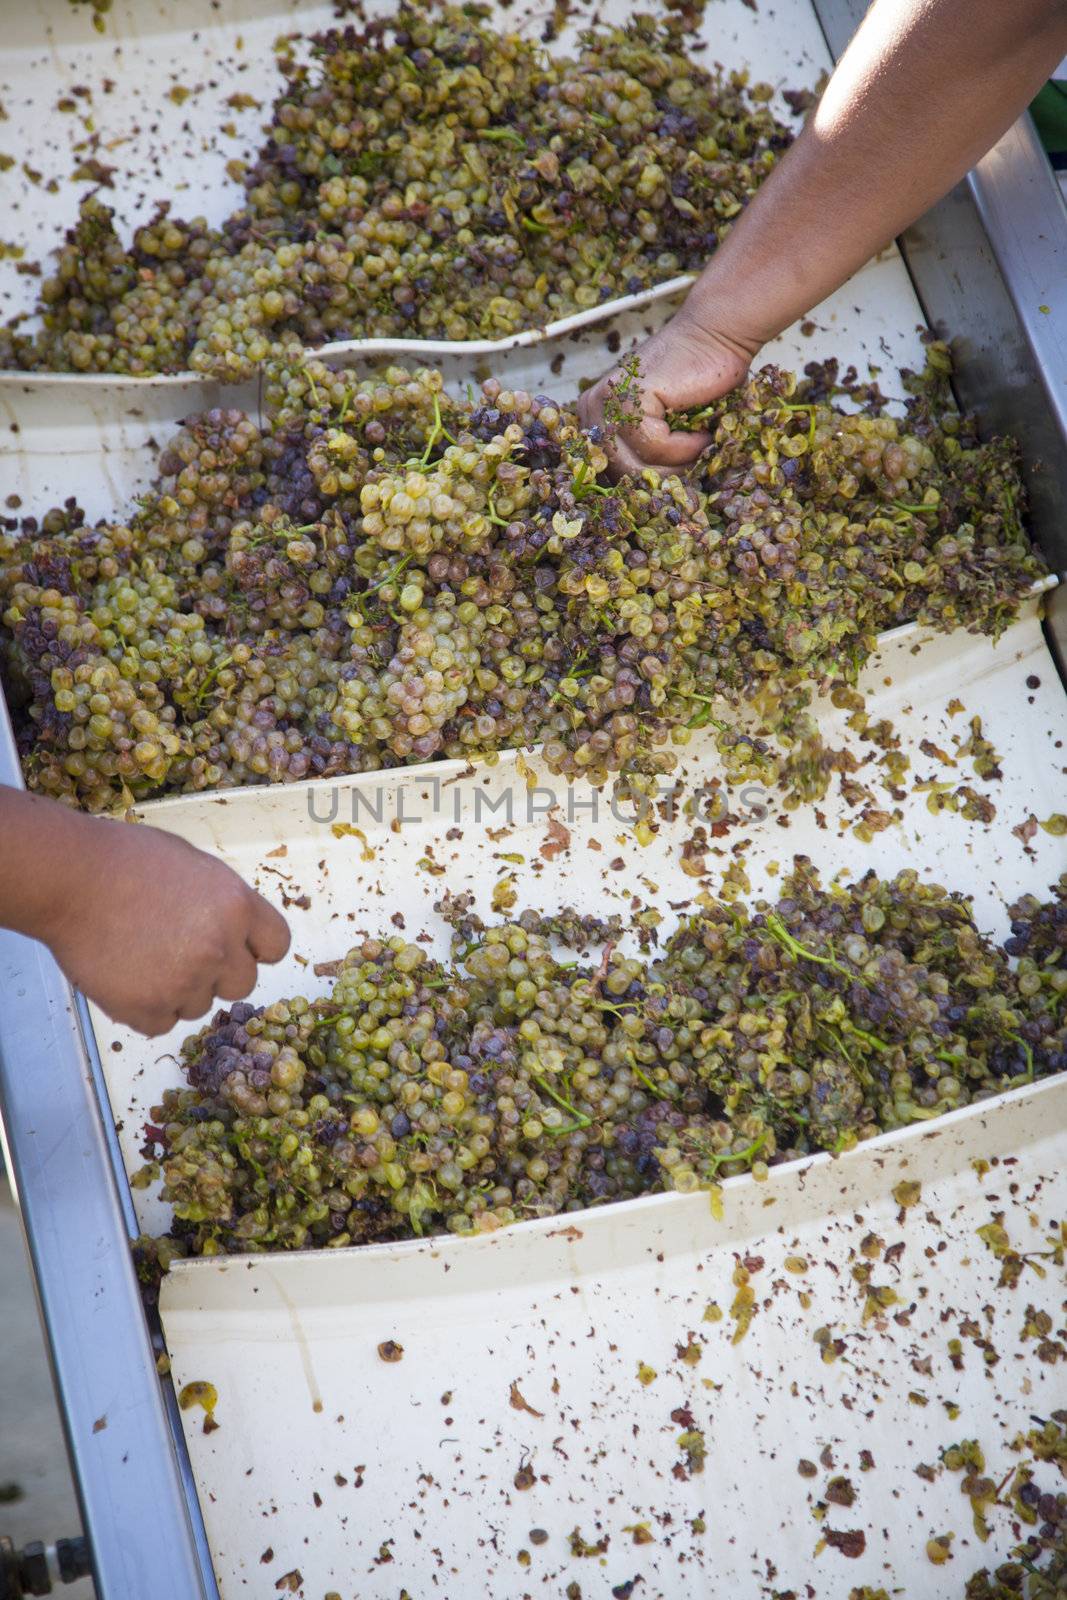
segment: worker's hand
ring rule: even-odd
[[[49,946],[68,979],[113,1019],[149,1036],[167,1032],[180,1018],[191,1022],[208,1011],[216,997],[230,1002],[246,997],[255,986],[258,962],[276,962],[286,954],[290,940],[285,919],[231,869],[172,835],[146,826],[67,815],[76,832],[72,844],[81,847],[61,864],[62,894],[43,914],[34,934]]]
[[[613,474],[641,472],[644,468],[673,469],[692,463],[708,445],[711,436],[700,431],[672,431],[664,419],[666,412],[704,405],[725,394],[743,381],[758,347],[696,324],[683,310],[638,349],[639,373],[621,400],[626,410],[640,413],[641,420],[632,425],[612,426],[610,405],[605,417],[605,406],[614,387],[617,401],[619,386],[627,381],[623,368],[615,367],[579,397],[578,418],[586,429],[597,428]]]

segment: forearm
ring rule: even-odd
[[[1067,50],[1067,0],[876,0],[806,128],[739,220],[689,295],[681,318],[726,336],[751,353],[817,304],[946,192],[989,149],[1018,116]]]
[[[83,820],[54,802],[0,784],[0,927],[45,939],[58,907],[71,892],[74,868],[84,843],[77,837]]]

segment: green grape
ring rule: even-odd
[[[186,1087],[169,1089],[152,1115],[158,1155],[136,1182],[160,1176],[176,1220],[166,1250],[205,1253],[338,1246],[440,1231],[467,1233],[672,1188],[684,1193],[824,1149],[837,1153],[877,1133],[936,1116],[1067,1067],[1067,1026],[1059,1015],[1062,945],[1040,959],[1014,959],[977,931],[970,902],[909,872],[824,888],[809,861],[799,856],[776,905],[713,905],[684,919],[656,957],[623,956],[614,946],[623,926],[564,910],[487,925],[472,911],[469,896],[445,896],[437,908],[454,930],[451,960],[431,961],[418,941],[368,939],[345,955],[329,998],[296,997],[258,1008],[245,1001],[222,1010],[181,1048]],[[580,959],[560,960],[559,939],[569,939]],[[587,949],[606,940],[599,960],[581,959]],[[1034,921],[1052,910],[1027,902]],[[1067,874],[1054,897],[1063,906]]]
[[[262,149],[244,165],[244,196],[220,228],[172,219],[166,205],[123,247],[108,210],[95,196],[86,200],[41,290],[37,330],[25,331],[21,318],[0,332],[0,358],[9,366],[138,375],[191,369],[225,379],[240,379],[281,353],[359,338],[499,339],[700,269],[792,137],[770,109],[771,89],[692,58],[683,18],[635,16],[619,27],[596,25],[581,32],[574,57],[546,53],[537,41],[500,28],[476,7],[400,5],[394,15],[366,26],[330,29],[278,60],[284,79]],[[97,23],[108,0],[92,0]]]
[[[979,443],[945,397],[943,347],[935,346],[906,418],[842,409],[831,374],[818,370],[802,384],[770,367],[711,409],[711,446],[690,480],[653,474],[608,485],[605,453],[562,404],[489,380],[462,401],[446,394],[440,372],[391,366],[364,378],[300,358],[268,367],[260,419],[221,407],[190,419],[158,455],[156,478],[123,523],[87,528],[76,504],[0,526],[0,658],[31,786],[97,810],[118,809],[154,794],[303,779],[539,745],[552,772],[599,785],[616,779],[640,802],[701,727],[715,743],[727,784],[776,786],[786,806],[821,799],[834,782],[871,828],[893,820],[857,777],[858,755],[827,743],[809,709],[813,694],[826,691],[875,758],[884,788],[897,800],[910,758],[889,723],[872,721],[854,684],[883,630],[916,617],[932,628],[1000,632],[1044,566],[1019,523],[1023,495],[1010,442]],[[999,770],[991,743],[975,728],[967,745],[987,772]],[[992,809],[986,797],[969,788],[964,815]]]

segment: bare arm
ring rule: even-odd
[[[822,300],[954,185],[1018,117],[1067,50],[1067,0],[875,0],[807,126],[739,219],[671,322],[640,350],[646,422],[619,438],[615,461],[624,470],[692,461],[706,442],[705,436],[671,434],[662,419],[666,409],[705,403],[738,383],[759,348]],[[582,398],[580,412],[587,427],[603,421],[606,378]]]
[[[49,800],[0,785],[0,924],[48,944],[67,977],[114,1019],[151,1035],[166,1031],[181,1018],[193,1021],[209,1009],[214,998],[238,1000],[252,991],[259,961],[279,961],[289,946],[285,919],[229,868],[171,835],[139,825],[88,817]]]

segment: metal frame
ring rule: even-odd
[[[1067,569],[1067,205],[1027,115],[1020,119],[962,182],[904,233],[898,241],[929,326],[951,335],[956,362],[955,386],[961,403],[976,414],[987,433],[1010,432],[1020,440],[1030,500],[1030,523],[1054,570]],[[811,0],[832,55],[838,60],[867,9],[867,0]],[[1059,596],[1051,608],[1050,631],[1062,663],[1067,655],[1067,608]]]
[[[49,1348],[98,1593],[103,1600],[219,1600],[173,1395],[167,1405],[130,1253],[132,1211],[109,1112],[101,1106],[101,1080],[71,988],[48,951],[33,941],[0,929],[0,1138],[18,1202]],[[9,721],[0,696],[0,783],[21,787],[22,781]]]
[[[0,1135],[21,1208],[100,1600],[219,1600],[172,1389],[160,1382],[128,1246],[135,1224],[90,1030],[54,960],[38,944],[0,930]],[[958,392],[994,428],[1011,428],[1022,440],[1035,528],[1054,566],[1067,566],[1067,221],[1067,208],[1026,118],[1014,127],[971,175],[903,237],[901,246],[929,323],[956,334]],[[866,8],[862,0],[812,0],[832,53],[838,57]],[[0,783],[22,785],[15,745],[0,695]],[[1067,655],[1067,624],[1054,617],[1052,631]]]

